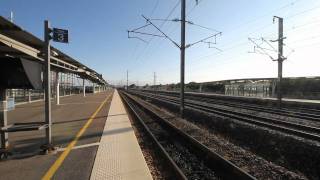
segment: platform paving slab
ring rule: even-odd
[[[90,180],[95,180],[116,179],[127,180],[145,180],[152,179],[152,177],[145,160],[132,127],[126,111],[123,104],[121,99],[117,91],[115,91],[111,104],[111,106],[108,115],[107,121],[104,127],[103,133],[95,160]]]

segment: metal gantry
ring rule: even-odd
[[[185,81],[185,52],[186,48],[188,48],[199,43],[205,43],[209,45],[209,49],[210,48],[215,48],[211,46],[212,44],[216,44],[216,41],[217,36],[221,36],[222,32],[217,31],[207,27],[201,26],[189,21],[186,21],[186,0],[181,0],[181,20],[177,19],[170,20],[166,19],[162,21],[166,21],[179,22],[181,23],[181,36],[180,45],[171,38],[152,22],[152,20],[162,20],[160,19],[150,19],[142,15],[142,17],[146,20],[146,24],[140,27],[130,30],[127,31],[128,35],[128,38],[133,38],[138,39],[144,42],[147,42],[141,38],[137,36],[132,36],[130,35],[131,33],[141,35],[147,35],[155,37],[160,37],[168,39],[171,42],[177,47],[180,49],[180,114],[181,118],[184,118],[184,95],[185,89],[184,91]],[[215,33],[207,37],[193,43],[187,44],[186,46],[185,36],[186,38],[186,23],[204,28],[211,31],[214,31]],[[162,34],[155,34],[142,32],[139,30],[149,26],[153,26],[156,30],[160,32]],[[207,40],[211,39],[214,38],[215,40],[214,42],[208,42]],[[215,49],[221,51],[220,49],[216,48]],[[198,1],[196,0],[197,5]]]
[[[256,38],[247,38],[255,45],[254,47],[254,51],[251,53],[256,53],[264,55],[266,55],[273,61],[277,61],[278,63],[278,67],[277,88],[277,103],[279,108],[281,108],[282,100],[282,81],[283,71],[282,73],[283,65],[283,61],[287,59],[287,57],[284,57],[283,52],[283,48],[284,44],[283,41],[285,38],[283,34],[283,18],[276,16],[273,17],[273,21],[274,23],[277,18],[278,20],[278,39],[274,40],[269,40],[269,41],[264,38],[254,39]],[[274,48],[269,42],[278,42],[278,49]],[[270,52],[273,52],[277,54],[277,58],[274,58],[271,54],[270,56]],[[266,43],[268,47],[268,48],[261,46],[265,43]],[[257,43],[256,41],[261,41],[261,43]]]

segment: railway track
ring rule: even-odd
[[[275,114],[289,117],[302,119],[305,120],[315,121],[320,122],[320,111],[315,109],[297,108],[290,108],[292,109],[286,108],[281,108],[281,109],[269,107],[258,105],[254,105],[246,103],[242,103],[238,102],[237,103],[233,102],[228,102],[224,100],[219,100],[211,98],[205,98],[197,96],[193,96],[186,94],[185,97],[186,99],[202,101],[203,102],[211,103],[213,104],[226,106],[236,108],[240,108],[248,110],[252,110],[262,112]],[[163,93],[165,92],[157,92],[157,94],[167,95],[177,97],[179,97],[179,94],[178,94],[170,92]]]
[[[178,179],[256,179],[232,163],[211,150],[192,137],[176,127],[166,119],[173,117],[161,116],[147,107],[140,103],[129,95],[121,91],[121,95],[128,108],[157,146],[157,147],[161,152],[161,157],[164,158],[170,168],[171,168]]]
[[[312,140],[320,141],[320,128],[313,127],[285,121],[272,118],[263,117],[250,114],[232,110],[226,108],[216,107],[210,104],[202,102],[191,100],[185,100],[185,106],[191,108],[203,111],[203,112],[210,113],[233,119],[244,122],[280,131],[293,135]],[[164,96],[160,95],[149,94],[138,92],[131,92],[131,93],[147,98],[171,103],[177,106],[179,105],[179,99],[175,97]]]

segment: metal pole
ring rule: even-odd
[[[59,76],[59,72],[56,72],[56,104],[59,105],[60,103],[60,92],[59,91],[60,87]]]
[[[62,95],[61,96],[63,96],[63,80],[62,77],[63,77],[63,72],[61,72],[59,78],[60,78],[59,84],[60,83],[59,86],[61,86],[59,87],[59,95],[60,95],[60,89],[62,89],[61,93]],[[60,88],[61,87],[61,88]]]
[[[156,92],[156,72],[154,72],[154,92]]]
[[[51,147],[52,141],[52,136],[51,138],[52,133],[51,110],[51,101],[50,103],[51,97],[50,99],[51,95],[50,79],[51,81],[50,74],[50,25],[49,21],[46,20],[44,23],[44,27],[45,31],[44,33],[45,47],[45,70],[44,74],[45,80],[44,78],[45,86],[45,123],[48,124],[48,128],[46,128],[46,142],[49,148],[50,145]]]
[[[128,91],[128,69],[127,72],[127,84],[126,88]]]
[[[85,79],[83,79],[83,97],[87,96],[86,95],[86,90],[85,83]]]
[[[7,111],[5,110],[6,108],[6,103],[7,97],[6,90],[4,89],[0,89],[0,102],[3,109],[0,110],[0,128],[7,126]],[[6,149],[8,146],[8,133],[1,131],[0,135],[1,137],[1,149]]]
[[[81,92],[80,86],[81,84],[79,82],[79,77],[76,77],[78,84],[77,83],[78,87],[78,94],[82,93]]]
[[[63,73],[63,96],[66,96],[67,94],[67,88],[66,77],[66,73]]]
[[[67,78],[68,76],[68,83],[69,95],[71,95],[71,79],[70,74],[69,72]]]
[[[14,89],[12,89],[12,98],[16,99],[15,98],[16,94],[16,90]]]
[[[69,93],[70,89],[68,88],[70,88],[69,79],[69,73],[67,73],[66,76],[66,91],[67,89],[66,94],[67,95],[71,94]]]
[[[277,17],[278,19],[279,26],[278,43],[278,81],[278,89],[277,93],[278,107],[281,108],[282,100],[282,86],[281,88],[282,84],[282,73],[283,57],[283,18]]]
[[[10,13],[10,22],[13,23],[14,19],[14,15],[12,10]]]
[[[181,39],[180,54],[181,62],[180,69],[181,67],[180,74],[181,72],[180,77],[180,114],[181,118],[184,118],[184,84],[185,66],[185,25],[186,7],[186,0],[181,0]]]
[[[72,80],[72,77],[70,73],[68,73],[68,77],[69,89],[69,95],[71,95],[71,91],[72,87],[71,89],[72,83],[71,84]]]
[[[31,90],[29,88],[28,93],[28,102],[30,103],[32,101],[31,96]]]
[[[71,84],[72,90],[71,92],[73,92],[70,94],[74,93],[74,74],[70,74],[73,76],[71,76],[72,80]]]

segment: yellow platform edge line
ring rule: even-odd
[[[79,139],[90,125],[95,117],[106,103],[108,99],[113,95],[111,93],[100,105],[98,108],[92,115],[88,120],[86,123],[77,134],[74,139],[74,140],[69,143],[67,147],[59,157],[50,168],[42,178],[42,180],[50,180],[62,164],[67,156],[68,156],[73,147],[74,147]]]

